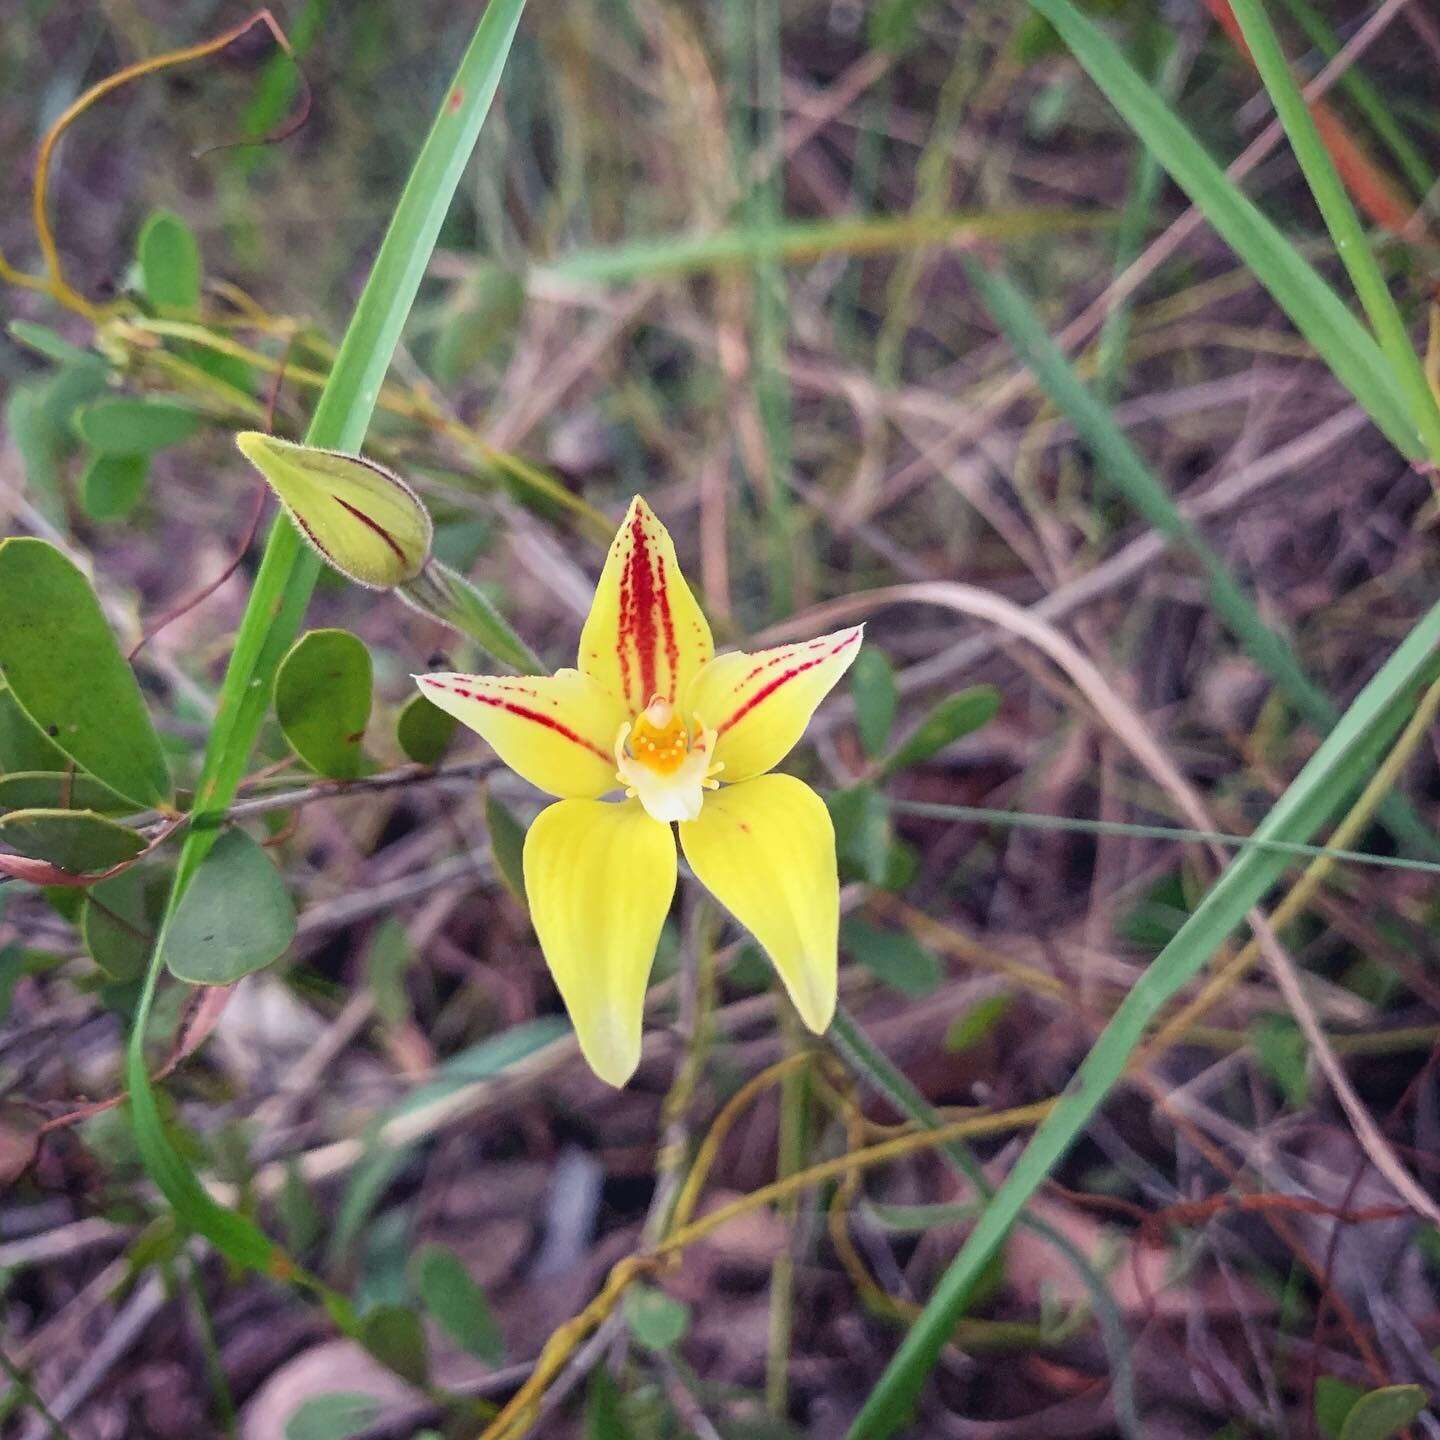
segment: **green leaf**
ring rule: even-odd
[[[27,715],[0,678],[0,769],[6,772],[63,773],[73,768],[68,757]],[[60,802],[47,802],[57,808],[69,808]],[[17,801],[14,808],[20,808],[24,803]]]
[[[336,1392],[307,1399],[292,1413],[285,1425],[285,1440],[352,1440],[371,1428],[381,1415],[382,1408],[376,1397],[360,1392]]]
[[[883,884],[888,870],[891,842],[891,830],[889,808],[885,796],[870,785],[860,785],[833,793],[826,798],[836,833],[837,855],[842,865],[873,884]]]
[[[1264,1015],[1257,1018],[1250,1027],[1249,1040],[1261,1065],[1293,1108],[1302,1109],[1308,1101],[1309,1079],[1307,1071],[1308,1045],[1302,1032],[1290,1017],[1279,1015]]]
[[[414,1286],[425,1308],[451,1339],[466,1352],[495,1367],[503,1363],[505,1356],[504,1341],[484,1291],[473,1281],[460,1258],[446,1247],[431,1244],[421,1247],[414,1260]]]
[[[105,361],[93,352],[75,345],[49,327],[23,320],[12,320],[7,328],[10,334],[20,343],[62,366],[92,366],[97,373],[104,373]]]
[[[962,1054],[980,1044],[1003,1019],[1013,1006],[1015,997],[1011,993],[1003,992],[983,998],[954,1019],[948,1028],[944,1040],[944,1048],[952,1054]]]
[[[491,853],[497,872],[508,890],[523,904],[527,903],[523,868],[524,828],[509,809],[496,797],[493,791],[487,787],[485,798],[485,815],[491,843]]]
[[[941,750],[988,724],[999,711],[1001,694],[992,686],[976,686],[948,697],[937,704],[911,733],[903,739],[880,769],[883,778],[908,768],[924,763]]]
[[[89,810],[105,813],[129,814],[135,807],[91,777],[80,773],[59,773],[51,771],[14,771],[0,777],[0,810],[36,809]]]
[[[179,216],[164,210],[152,213],[143,227],[137,245],[142,287],[146,298],[156,307],[192,310],[198,307],[201,291],[201,261],[198,243],[192,230]]]
[[[252,1221],[216,1203],[169,1140],[147,1069],[144,1039],[160,975],[164,929],[173,921],[188,887],[215,842],[215,821],[232,800],[271,702],[275,671],[297,634],[322,562],[307,549],[288,518],[274,524],[230,658],[162,931],[162,939],[145,978],[127,1050],[126,1077],[131,1099],[130,1113],[145,1166],[181,1219],[238,1264],[269,1273],[286,1259]],[[350,451],[361,445],[403,327],[425,273],[442,224],[492,100],[523,9],[523,0],[492,0],[479,21],[408,180],[333,363],[305,439],[314,446]],[[339,1300],[326,1294],[331,1311],[344,1314]]]
[[[307,1183],[297,1160],[293,1156],[286,1159],[284,1171],[284,1179],[276,1204],[288,1247],[297,1255],[302,1255],[317,1242],[325,1228],[325,1216]]]
[[[1338,378],[1404,455],[1416,459],[1422,453],[1415,425],[1377,342],[1276,226],[1228,178],[1179,117],[1141,77],[1107,35],[1069,0],[1031,0],[1031,4],[1052,23],[1074,55],[1134,132],[1276,300]]]
[[[90,457],[81,480],[81,491],[86,512],[97,522],[117,521],[127,517],[143,497],[149,473],[149,457],[145,454],[107,454],[97,452]]]
[[[851,666],[849,680],[856,707],[856,722],[862,744],[869,757],[877,758],[883,753],[889,741],[898,705],[898,696],[893,669],[885,653],[871,645],[862,648]]]
[[[28,718],[80,767],[141,808],[167,804],[172,793],[166,763],[134,675],[120,653],[89,584],[79,570],[51,544],[21,536],[0,542],[0,671]]]
[[[397,723],[397,740],[402,750],[408,758],[416,763],[432,767],[439,764],[452,740],[459,722],[452,716],[438,708],[422,694],[417,693],[410,698],[401,710]]]
[[[393,915],[383,920],[371,939],[366,954],[366,982],[373,995],[376,1013],[386,1024],[399,1025],[409,1018],[411,1011],[405,987],[405,974],[415,956],[404,925]]]
[[[95,450],[102,453],[124,455],[147,454],[179,444],[190,438],[199,429],[200,417],[195,411],[168,401],[115,396],[97,400],[79,410],[75,417],[75,428],[80,437]]]
[[[591,1373],[587,1388],[584,1418],[586,1440],[634,1440],[633,1433],[624,1416],[621,1398],[616,1382],[604,1366],[597,1366]]]
[[[429,1368],[428,1346],[420,1320],[413,1310],[397,1305],[380,1305],[368,1311],[361,1319],[360,1341],[374,1357],[413,1386],[422,1387],[427,1383]]]
[[[241,829],[225,829],[194,876],[160,941],[159,955],[175,978],[196,984],[228,985],[273,962],[287,950],[296,932],[296,912],[280,875],[261,847]]]
[[[906,932],[879,928],[855,917],[848,917],[842,922],[840,934],[842,948],[886,984],[908,996],[917,997],[929,994],[939,985],[942,971],[936,957]]]
[[[1350,1409],[1340,1430],[1340,1440],[1389,1440],[1414,1422],[1430,1402],[1427,1393],[1418,1384],[1389,1386],[1371,1391],[1359,1398]]]
[[[398,588],[399,595],[413,607],[470,638],[501,663],[523,674],[545,674],[544,666],[479,588],[457,571],[433,559],[418,576]]]
[[[318,774],[338,779],[356,779],[370,768],[361,746],[372,707],[373,674],[370,653],[359,639],[345,630],[312,630],[300,638],[281,663],[275,686],[275,711],[285,738],[297,755]]]
[[[102,872],[133,858],[145,848],[145,838],[134,830],[93,812],[80,810],[33,809],[14,811],[0,818],[0,842],[26,857],[41,860],[77,875]]]
[[[1339,1440],[1344,1421],[1355,1404],[1365,1392],[1362,1388],[1333,1376],[1321,1376],[1315,1381],[1314,1406],[1316,1421],[1325,1440]]]
[[[652,1351],[661,1352],[671,1349],[683,1338],[689,1326],[690,1307],[652,1286],[634,1285],[624,1295],[623,1312],[630,1330],[639,1343]]]
[[[94,886],[86,893],[80,919],[82,940],[91,958],[114,981],[131,981],[142,975],[154,943],[154,934],[163,896],[157,896],[154,878],[138,865]]]

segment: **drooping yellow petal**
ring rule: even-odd
[[[419,575],[429,556],[433,535],[432,519],[417,495],[398,475],[368,459],[289,442],[256,431],[237,434],[236,445],[265,478],[302,534],[327,562],[356,583],[370,588],[391,589]]]
[[[827,1028],[833,1016],[837,994],[838,879],[833,825],[825,805],[815,792],[794,776],[767,775],[708,794],[698,819],[678,826],[682,847],[694,874],[757,939],[769,955],[805,1024],[818,1034]]]
[[[542,810],[527,834],[523,859],[526,890],[536,932],[588,1063],[600,1078],[619,1088],[630,1078],[640,1058],[644,996],[660,931],[673,897],[677,874],[675,843],[668,827],[650,818],[637,802],[612,803],[568,799]]]
[[[722,781],[733,784],[763,774],[780,761],[800,739],[815,709],[848,668],[861,647],[863,625],[811,640],[754,653],[731,652],[715,657],[697,675],[683,703],[683,709],[717,733],[713,759],[723,765]]]
[[[568,668],[548,677],[491,677],[441,673],[415,677],[421,691],[431,702],[481,735],[495,750],[503,762],[540,789],[562,798],[593,798],[617,787],[614,743],[626,717],[617,699],[588,677]]]
[[[714,652],[710,629],[679,568],[672,539],[643,499],[636,495],[611,546],[580,641],[578,666],[625,702],[631,715],[638,715],[656,695],[675,704],[694,676]]]

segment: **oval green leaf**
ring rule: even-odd
[[[338,779],[354,779],[367,772],[368,763],[361,747],[372,706],[373,672],[369,652],[360,640],[348,632],[336,629],[310,631],[299,639],[280,665],[275,688],[275,711],[285,738],[297,755],[318,774]]]
[[[133,858],[145,848],[145,839],[137,832],[91,811],[46,809],[17,810],[0,818],[0,842],[27,858],[40,860],[78,876],[102,872]]]
[[[96,451],[113,455],[148,454],[184,442],[199,429],[200,417],[195,411],[172,402],[114,396],[99,399],[77,411],[74,424],[80,437]]]
[[[33,724],[80,767],[141,808],[167,804],[172,792],[167,764],[134,675],[120,653],[87,579],[60,551],[45,541],[17,536],[0,543],[0,668],[13,696]]]
[[[147,299],[157,307],[193,310],[199,304],[201,281],[201,259],[196,237],[185,222],[172,212],[162,210],[151,214],[142,230],[137,245],[142,287]]]
[[[85,893],[79,921],[84,947],[100,969],[112,980],[124,982],[138,978],[144,971],[155,937],[155,926],[163,896],[157,889],[154,876],[146,873],[145,866],[136,866],[97,884]]]
[[[384,1409],[377,1397],[363,1392],[334,1392],[316,1396],[303,1402],[290,1416],[285,1425],[285,1440],[353,1440],[372,1428]]]
[[[228,985],[275,961],[289,948],[297,929],[294,906],[278,872],[259,845],[242,830],[229,829],[219,837],[191,881],[163,937],[161,959],[176,978],[195,984]]]
[[[397,740],[402,750],[408,758],[416,763],[432,767],[439,764],[459,725],[455,718],[437,707],[422,694],[416,693],[402,708],[397,723]]]
[[[1340,1440],[1390,1440],[1414,1422],[1428,1404],[1428,1395],[1418,1384],[1392,1385],[1371,1391],[1358,1399],[1350,1409],[1340,1430]]]
[[[126,518],[134,509],[144,495],[149,472],[149,457],[144,454],[113,454],[95,453],[89,460],[81,482],[84,507],[90,517],[99,522],[112,522]]]
[[[416,1255],[413,1270],[415,1289],[427,1311],[453,1341],[468,1353],[494,1366],[503,1363],[505,1352],[503,1338],[484,1291],[473,1281],[460,1258],[452,1250],[437,1244],[426,1244]]]
[[[421,1388],[427,1383],[429,1368],[428,1346],[421,1322],[414,1311],[400,1305],[379,1305],[365,1314],[361,1320],[360,1339],[365,1348],[379,1361],[410,1384]]]
[[[892,666],[884,653],[873,646],[865,646],[855,658],[850,670],[849,681],[856,708],[856,722],[862,744],[867,754],[873,759],[882,756],[889,741],[898,705],[898,695]]]
[[[88,775],[47,771],[18,771],[0,776],[0,811],[33,809],[82,810],[123,814],[133,810],[134,806]]]

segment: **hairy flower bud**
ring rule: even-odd
[[[419,576],[429,557],[433,534],[432,518],[415,492],[394,473],[368,459],[285,441],[257,432],[244,432],[236,436],[237,446],[268,483],[303,536],[329,565],[359,585],[376,589],[393,589]]]

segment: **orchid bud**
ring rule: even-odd
[[[390,590],[418,577],[428,561],[433,535],[433,521],[415,491],[394,473],[366,458],[293,443],[253,431],[236,435],[237,446],[268,483],[303,536],[330,566],[361,586]]]

